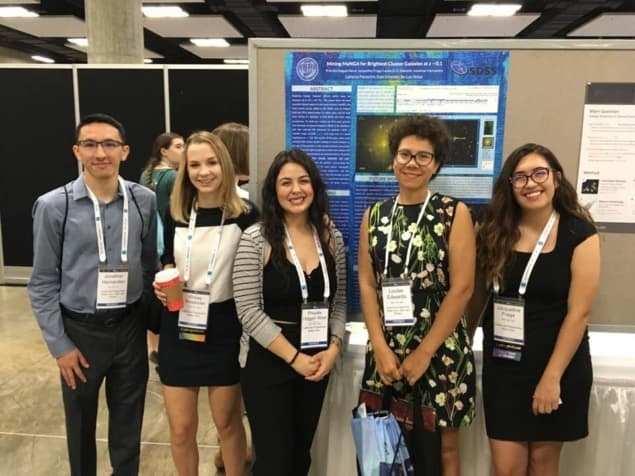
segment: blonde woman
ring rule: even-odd
[[[227,150],[219,138],[208,132],[197,132],[188,137],[185,148],[185,167],[179,168],[165,226],[165,251],[162,257],[163,268],[175,266],[180,272],[184,285],[185,308],[178,312],[164,311],[161,327],[161,350],[159,356],[159,370],[170,428],[172,453],[179,476],[198,474],[198,454],[196,434],[198,424],[197,401],[200,387],[206,387],[212,416],[220,437],[227,476],[244,475],[246,440],[242,420],[238,357],[241,327],[236,314],[231,277],[232,265],[242,231],[257,220],[257,212],[252,204],[239,198],[236,192],[233,167]],[[165,295],[155,287],[157,297],[165,303]]]

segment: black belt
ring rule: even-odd
[[[75,321],[107,327],[112,327],[117,325],[135,309],[136,309],[140,301],[138,301],[123,308],[103,310],[99,310],[95,313],[82,313],[71,310],[60,304],[62,314],[63,316]]]

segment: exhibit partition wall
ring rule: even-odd
[[[612,115],[605,140],[597,140],[603,129],[596,120],[592,146],[582,148],[582,130],[589,85],[600,84],[607,91],[612,83],[620,83],[620,101],[631,104],[622,92],[635,82],[635,41],[511,40],[301,40],[251,39],[249,46],[249,75],[250,155],[252,175],[251,190],[254,198],[275,154],[284,148],[301,147],[315,159],[327,182],[333,219],[344,234],[349,252],[349,314],[360,321],[356,271],[359,222],[364,209],[377,199],[393,196],[397,187],[391,172],[386,136],[390,125],[401,116],[425,113],[445,119],[453,138],[449,158],[440,175],[431,182],[432,190],[460,198],[475,210],[487,203],[504,158],[519,145],[532,141],[551,148],[563,164],[568,180],[575,184],[580,173],[585,175],[585,194],[593,182],[586,177],[611,168],[607,159],[615,145],[611,133],[620,135],[619,159],[613,162],[626,180],[620,183],[620,197],[635,197],[635,144],[623,138],[635,129],[635,114],[627,107]],[[601,288],[590,321],[596,329],[635,330],[635,294],[631,290],[635,277],[635,237],[632,226],[600,228],[602,252]],[[625,201],[631,211],[613,219],[635,225],[635,205]],[[611,206],[609,185],[616,188],[615,181],[606,180],[604,206]],[[595,95],[593,106],[602,100]]]
[[[110,114],[122,122],[126,129],[131,151],[127,161],[122,164],[121,175],[128,180],[137,181],[149,156],[154,138],[164,131],[174,131],[186,137],[195,130],[211,130],[222,122],[233,121],[248,124],[248,78],[246,66],[203,65],[24,65],[0,65],[0,128],[2,135],[0,154],[3,160],[3,172],[0,176],[0,283],[22,284],[27,282],[32,262],[32,206],[36,198],[47,191],[69,182],[78,176],[78,163],[72,152],[75,126],[83,115],[98,112]]]

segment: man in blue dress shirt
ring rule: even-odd
[[[96,475],[96,448],[95,435],[99,390],[104,379],[109,415],[108,438],[111,464],[115,475],[138,475],[141,429],[148,372],[142,297],[152,295],[151,283],[157,267],[156,242],[156,197],[150,190],[119,178],[119,167],[129,154],[124,128],[116,119],[104,114],[93,114],[83,118],[76,130],[76,141],[72,151],[84,169],[80,177],[39,197],[33,208],[34,257],[32,274],[28,287],[31,304],[44,338],[60,370],[66,421],[68,450],[72,476]]]

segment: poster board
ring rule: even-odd
[[[454,49],[479,50],[510,50],[503,152],[505,158],[515,147],[528,142],[538,142],[552,149],[563,165],[568,179],[576,184],[586,84],[590,82],[635,82],[635,40],[612,41],[494,40],[470,41],[394,40],[274,40],[255,39],[250,41],[250,109],[252,196],[258,197],[259,186],[274,155],[285,147],[285,56],[288,51],[428,51]],[[631,234],[601,233],[602,261],[600,290],[590,320],[597,327],[635,330],[635,294],[632,289],[635,279],[635,236]]]

